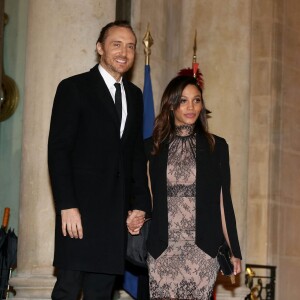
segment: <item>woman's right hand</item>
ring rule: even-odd
[[[240,259],[233,256],[232,255],[231,259],[234,269],[234,275],[236,275],[240,273],[241,271],[241,261]]]

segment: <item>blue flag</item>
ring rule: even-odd
[[[154,109],[154,105],[152,87],[150,71],[150,65],[145,65],[144,86],[143,92],[144,104],[144,112],[143,135],[144,139],[148,138],[148,137],[152,136],[153,129],[155,116]]]
[[[137,299],[138,289],[138,273],[137,275],[135,271],[133,275],[133,272],[126,270],[124,274],[123,285],[124,290],[128,293],[135,299]]]
[[[143,138],[145,139],[152,136],[153,129],[155,117],[153,96],[151,79],[150,70],[150,65],[145,65],[144,85],[143,92],[144,111],[143,118]],[[123,286],[124,290],[128,292],[134,299],[137,299],[138,290],[139,272],[137,268],[134,272],[126,271],[125,270]]]

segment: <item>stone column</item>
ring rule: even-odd
[[[61,79],[88,70],[96,63],[95,44],[102,26],[114,19],[115,11],[115,1],[79,0],[54,0],[50,1],[30,0],[28,12],[28,27],[26,65],[26,80],[23,129],[23,145],[20,211],[19,224],[18,266],[16,275],[11,279],[10,283],[17,292],[16,299],[50,299],[51,290],[55,281],[52,264],[54,243],[54,210],[51,189],[49,183],[47,163],[47,142],[52,105],[56,87]]]

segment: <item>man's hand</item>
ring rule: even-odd
[[[126,222],[128,230],[132,235],[138,235],[140,232],[140,230],[144,223],[145,219],[145,212],[140,210],[131,210],[133,211],[129,211],[128,214],[127,220]]]
[[[83,237],[83,230],[81,221],[81,217],[78,209],[76,208],[71,208],[69,209],[61,210],[62,226],[62,232],[65,237],[68,233],[71,238],[76,238],[82,239]]]

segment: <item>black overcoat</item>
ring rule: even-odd
[[[149,192],[147,184],[146,163],[143,145],[142,130],[143,103],[141,90],[131,83],[123,79],[127,102],[127,110],[128,114],[122,138],[120,139],[120,124],[112,97],[96,65],[88,72],[65,79],[58,86],[54,101],[52,113],[48,147],[48,165],[56,211],[56,225],[54,266],[64,269],[114,274],[122,274],[124,267],[124,256],[127,236],[126,221],[128,208],[149,211],[151,205]],[[79,208],[83,227],[83,240],[62,236],[60,210],[70,208]]]
[[[220,193],[222,187],[224,208],[227,229],[231,246],[234,256],[241,259],[241,255],[236,226],[236,221],[230,191],[230,179],[229,156],[228,145],[224,139],[214,135],[215,141],[215,149],[211,151],[207,140],[203,134],[197,132],[196,137],[196,239],[196,243],[201,249],[212,257],[216,257],[219,247],[224,241],[222,226],[220,204]],[[167,199],[167,172],[168,150],[168,143],[161,144],[161,149],[158,155],[151,155],[153,144],[152,138],[148,138],[145,142],[146,153],[149,161],[149,169],[153,199],[153,206],[151,226],[147,242],[147,247],[150,254],[155,258],[159,257],[168,245],[168,222]]]

